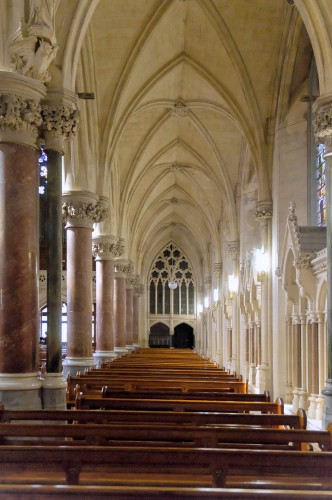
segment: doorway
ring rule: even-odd
[[[185,349],[185,348],[192,349],[194,348],[194,337],[193,328],[189,325],[185,323],[180,323],[182,324],[177,325],[174,330],[173,345],[174,348],[178,348]]]

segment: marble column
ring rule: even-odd
[[[116,357],[114,350],[115,315],[114,308],[114,259],[121,255],[119,242],[117,236],[110,236],[104,235],[93,238],[93,254],[96,260],[96,349],[92,356],[99,367],[104,361],[110,361]]]
[[[139,333],[139,317],[140,295],[142,295],[143,291],[143,287],[140,282],[139,276],[136,276],[136,280],[133,292],[133,345],[137,350],[140,346]]]
[[[316,140],[325,144],[326,176],[326,193],[327,221],[326,225],[327,229],[327,378],[325,387],[322,391],[324,398],[323,427],[325,429],[327,424],[332,422],[332,171],[331,173],[332,165],[332,93],[318,97],[313,106],[313,110],[315,114],[314,129]]]
[[[0,71],[0,198],[2,202],[0,213],[0,311],[0,400],[8,408],[41,408],[41,384],[38,368],[39,315],[38,292],[39,254],[39,206],[38,189],[39,183],[38,160],[36,141],[41,120],[40,100],[45,96],[46,90],[43,84],[30,78],[12,72]]]
[[[238,297],[238,293],[235,293],[232,302],[232,348],[231,371],[239,373],[239,353],[240,333],[239,324],[240,326],[239,316]],[[233,241],[228,244],[228,254],[232,260],[232,271],[235,276],[239,277],[239,264],[238,260],[239,256],[239,241]]]
[[[133,290],[135,282],[136,276],[132,275],[128,275],[126,278],[126,350],[130,352],[135,351],[133,336]]]
[[[126,345],[126,274],[133,273],[133,267],[130,261],[124,259],[115,261],[115,277],[114,290],[115,294],[114,298],[115,308],[115,329],[114,350],[117,356],[121,356],[127,352]]]
[[[105,215],[105,205],[98,205],[98,195],[87,191],[71,191],[63,194],[63,216],[66,221],[67,242],[67,356],[63,363],[65,376],[81,371],[94,364],[92,353],[92,228],[93,224],[100,221]]]
[[[62,158],[65,147],[65,141],[72,139],[78,128],[77,95],[65,89],[60,90],[50,90],[42,104],[42,116],[43,120],[40,130],[41,137],[39,141],[43,146],[47,154],[47,170],[48,168],[46,206],[47,220],[47,351],[46,373],[43,374],[43,408],[66,408],[66,381],[62,373],[62,234],[63,230],[62,211]]]

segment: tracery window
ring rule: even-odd
[[[149,280],[149,289],[150,295],[149,299],[150,309],[150,314],[162,314],[189,315],[194,314],[195,287],[192,269],[190,264],[184,253],[171,242],[163,250],[156,259],[151,269]]]

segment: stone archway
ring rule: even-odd
[[[195,343],[194,341],[194,337],[193,328],[189,325],[185,323],[181,323],[174,328],[174,333],[172,346],[175,348],[184,348],[193,349]]]
[[[156,348],[170,348],[170,330],[168,326],[163,323],[159,322],[151,326],[150,330],[149,339],[149,347]]]

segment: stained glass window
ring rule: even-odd
[[[326,226],[326,184],[325,167],[326,165],[324,157],[325,151],[325,144],[316,144],[316,181],[317,203],[317,226]]]
[[[46,194],[47,180],[47,160],[48,160],[47,156],[46,151],[41,148],[40,150],[39,165],[40,181],[39,190],[39,194],[43,196],[44,195]]]

